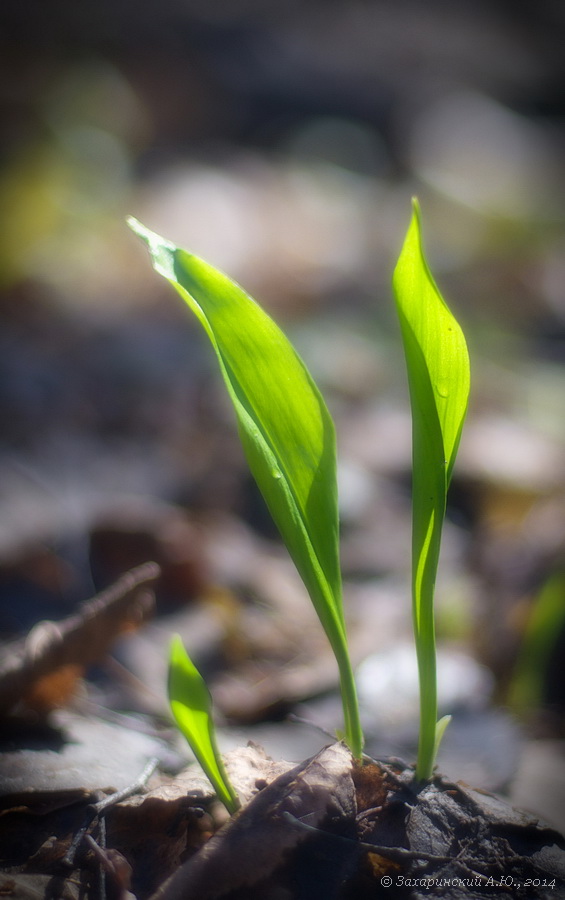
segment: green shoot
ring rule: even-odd
[[[218,797],[232,815],[240,806],[236,793],[230,783],[217,747],[211,709],[211,698],[204,680],[190,659],[179,636],[175,635],[171,644],[168,685],[169,701],[173,715],[181,732],[186,738],[197,759],[215,790]]]
[[[465,339],[460,327],[443,300],[426,263],[421,240],[419,206],[414,199],[412,220],[394,274],[393,283],[406,360],[412,413],[413,472],[412,607],[420,686],[420,733],[416,775],[419,780],[427,780],[432,776],[437,750],[448,722],[446,718],[437,723],[437,688],[434,607],[434,594],[447,494],[467,408],[470,383],[469,359]]]
[[[342,602],[338,525],[335,434],[332,419],[318,390],[306,368],[290,343],[273,321],[239,286],[205,262],[156,235],[131,218],[129,226],[147,243],[155,270],[172,284],[201,323],[216,353],[221,373],[236,413],[240,436],[249,466],[289,552],[303,580],[335,654],[339,669],[345,724],[345,738],[354,756],[360,759],[363,744],[354,679],[348,649]]]
[[[527,624],[509,692],[509,703],[516,710],[522,712],[536,708],[543,704],[543,696],[548,664],[565,623],[565,573],[560,570],[551,575],[543,585],[534,601]]]

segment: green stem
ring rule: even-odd
[[[340,676],[340,687],[343,707],[346,742],[350,749],[354,758],[358,760],[362,758],[364,739],[360,720],[356,686],[350,659],[347,649],[342,648],[340,652],[336,651]]]
[[[438,568],[445,501],[431,509],[426,505],[423,491],[415,473],[413,507],[413,558],[412,615],[418,665],[420,701],[420,718],[419,741],[416,774],[419,781],[429,780],[433,773],[436,751],[436,728],[438,711],[437,688],[437,672],[434,607],[435,583]]]
[[[341,582],[332,590],[320,566],[315,572],[320,576],[315,580],[302,576],[309,595],[323,627],[337,662],[343,711],[345,740],[355,759],[361,760],[363,754],[364,738],[360,718],[356,685],[348,647],[347,633],[344,614]]]
[[[436,744],[436,725],[438,713],[435,633],[433,617],[433,595],[425,605],[427,609],[420,622],[420,627],[416,635],[416,642],[420,690],[420,723],[418,753],[416,771],[416,776],[419,781],[428,781],[432,776],[435,762]]]

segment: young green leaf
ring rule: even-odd
[[[232,814],[240,807],[236,793],[230,783],[217,747],[211,709],[211,698],[204,680],[190,659],[179,636],[175,635],[171,644],[169,664],[168,692],[171,709],[180,730],[186,738],[195,756],[214,788],[218,797]]]
[[[561,570],[552,574],[542,586],[534,601],[528,619],[509,691],[509,703],[516,710],[522,712],[542,706],[544,701],[544,689],[552,656],[556,651],[557,645],[565,624],[565,606],[563,600],[565,593],[565,573]]]
[[[470,383],[469,359],[465,339],[461,329],[443,299],[428,268],[422,246],[419,207],[414,199],[412,220],[394,274],[393,283],[406,360],[412,413],[413,440],[413,573],[412,578],[413,618],[420,682],[420,736],[417,769],[417,776],[423,780],[431,777],[438,743],[446,725],[440,723],[436,733],[437,697],[434,608],[434,593],[447,493],[467,408]]]
[[[348,651],[342,603],[342,591],[339,558],[335,436],[333,422],[321,396],[305,366],[290,343],[273,321],[239,286],[205,262],[156,235],[131,218],[130,227],[147,243],[155,270],[170,281],[203,326],[215,350],[222,375],[236,412],[240,436],[249,466],[293,560],[304,582],[334,651],[339,666],[347,742],[354,755],[360,757],[363,744],[354,681]]]

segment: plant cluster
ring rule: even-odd
[[[362,759],[363,739],[353,670],[349,654],[343,605],[340,563],[335,428],[326,404],[301,358],[276,324],[241,287],[207,263],[148,230],[135,219],[129,219],[129,225],[147,244],[155,270],[171,283],[200,322],[213,347],[225,385],[234,407],[241,441],[251,471],[313,603],[337,660],[344,715],[344,739],[356,759]],[[420,683],[420,732],[416,777],[420,782],[431,778],[437,749],[449,718],[438,720],[434,610],[434,593],[447,495],[467,407],[470,380],[468,353],[463,333],[439,292],[427,264],[422,246],[419,206],[414,199],[412,218],[392,280],[407,366],[413,428],[412,614]],[[174,717],[219,796],[231,812],[237,808],[238,800],[227,778],[216,745],[209,691],[178,637],[173,638],[169,664],[169,698]]]

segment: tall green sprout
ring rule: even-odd
[[[171,283],[202,325],[214,349],[225,384],[236,413],[240,437],[249,466],[289,552],[303,580],[335,654],[339,670],[345,725],[345,738],[354,756],[360,759],[363,744],[353,672],[349,656],[342,601],[336,477],[336,454],[334,425],[322,397],[305,366],[286,337],[259,305],[231,280],[197,257],[177,247],[147,229],[134,219],[129,219],[130,227],[147,243],[155,270]]]
[[[450,718],[437,721],[438,711],[434,611],[434,595],[447,495],[467,408],[470,384],[469,359],[464,334],[443,299],[428,268],[422,247],[419,206],[414,199],[412,220],[394,274],[393,283],[406,360],[412,413],[413,475],[412,607],[420,686],[420,732],[416,775],[421,781],[431,778],[438,746]]]

